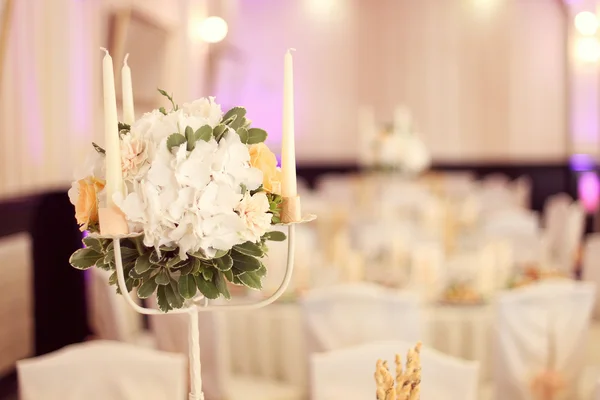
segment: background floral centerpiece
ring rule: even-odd
[[[272,225],[279,223],[282,199],[280,195],[280,173],[275,156],[264,143],[268,133],[252,126],[244,108],[236,107],[224,113],[211,96],[179,107],[165,91],[159,90],[172,104],[171,111],[163,108],[147,113],[131,125],[119,124],[123,190],[111,198],[125,216],[130,233],[120,240],[127,290],[135,290],[140,298],[147,298],[156,293],[160,309],[165,312],[183,306],[186,299],[191,299],[199,292],[207,298],[230,297],[227,282],[255,289],[261,289],[261,282],[267,271],[261,260],[268,251],[266,242],[270,240],[281,241],[287,237],[281,232],[272,230]],[[83,231],[90,231],[84,242],[87,247],[77,250],[69,259],[74,268],[85,269],[95,267],[113,272],[108,283],[117,284],[113,239],[100,235],[98,211],[107,201],[105,191],[105,150],[94,143],[94,149],[85,168],[74,183],[68,195],[75,206],[77,221]]]

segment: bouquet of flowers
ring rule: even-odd
[[[255,289],[261,289],[261,282],[267,271],[261,260],[268,252],[266,241],[282,241],[287,238],[282,232],[272,229],[272,225],[279,224],[282,199],[280,195],[280,173],[275,156],[264,143],[268,133],[252,126],[244,108],[236,107],[224,113],[212,97],[200,99],[180,107],[166,91],[158,90],[173,104],[171,109],[160,108],[144,115],[131,125],[119,124],[123,190],[112,198],[125,217],[130,233],[121,238],[120,243],[127,290],[136,290],[138,297],[144,299],[156,294],[160,309],[165,312],[183,306],[186,299],[191,299],[199,293],[207,298],[230,297],[227,282]],[[98,212],[107,202],[105,191],[105,150],[93,142],[94,148],[85,169],[79,173],[69,192],[81,230],[90,232],[83,240],[86,247],[76,251],[70,258],[71,266],[80,269],[95,267],[113,272],[109,279],[110,284],[117,284],[117,279],[113,239],[100,235]]]

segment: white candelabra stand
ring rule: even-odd
[[[210,305],[208,299],[200,295],[193,299],[188,301],[184,308],[172,310],[169,314],[188,314],[189,318],[189,339],[190,387],[189,400],[204,400],[202,389],[198,318],[198,313],[207,311],[224,310],[234,311],[258,309],[266,306],[277,300],[286,290],[291,280],[294,263],[294,243],[295,225],[291,223],[288,227],[288,249],[286,271],[281,285],[269,298],[253,303],[246,304],[218,305]],[[137,304],[132,298],[126,287],[119,237],[114,237],[114,249],[118,284],[121,292],[130,306],[139,313],[147,315],[166,315],[161,310],[143,307]]]

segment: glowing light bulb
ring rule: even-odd
[[[226,36],[228,32],[228,23],[223,19],[217,16],[213,16],[202,20],[196,21],[192,26],[194,36],[208,43],[217,43],[222,41]]]
[[[600,44],[596,38],[592,37],[585,37],[577,40],[576,47],[576,56],[582,61],[592,63],[597,62],[600,58]]]
[[[577,14],[574,21],[576,29],[583,35],[590,36],[595,34],[598,28],[599,24],[598,17],[593,13],[588,11],[584,11]]]

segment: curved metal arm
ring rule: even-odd
[[[169,312],[171,314],[178,314],[189,313],[192,308],[195,308],[198,312],[220,310],[250,310],[264,307],[274,302],[285,293],[291,281],[294,264],[295,242],[295,227],[293,224],[288,226],[288,250],[286,266],[286,271],[282,282],[278,289],[268,298],[255,303],[243,304],[233,304],[211,305],[205,301],[203,305],[195,305],[179,309],[175,309]],[[143,307],[138,304],[132,299],[131,294],[127,291],[122,260],[120,244],[120,239],[114,239],[114,248],[116,268],[119,288],[123,296],[131,307],[138,313],[149,315],[162,315],[166,314],[158,309]]]

